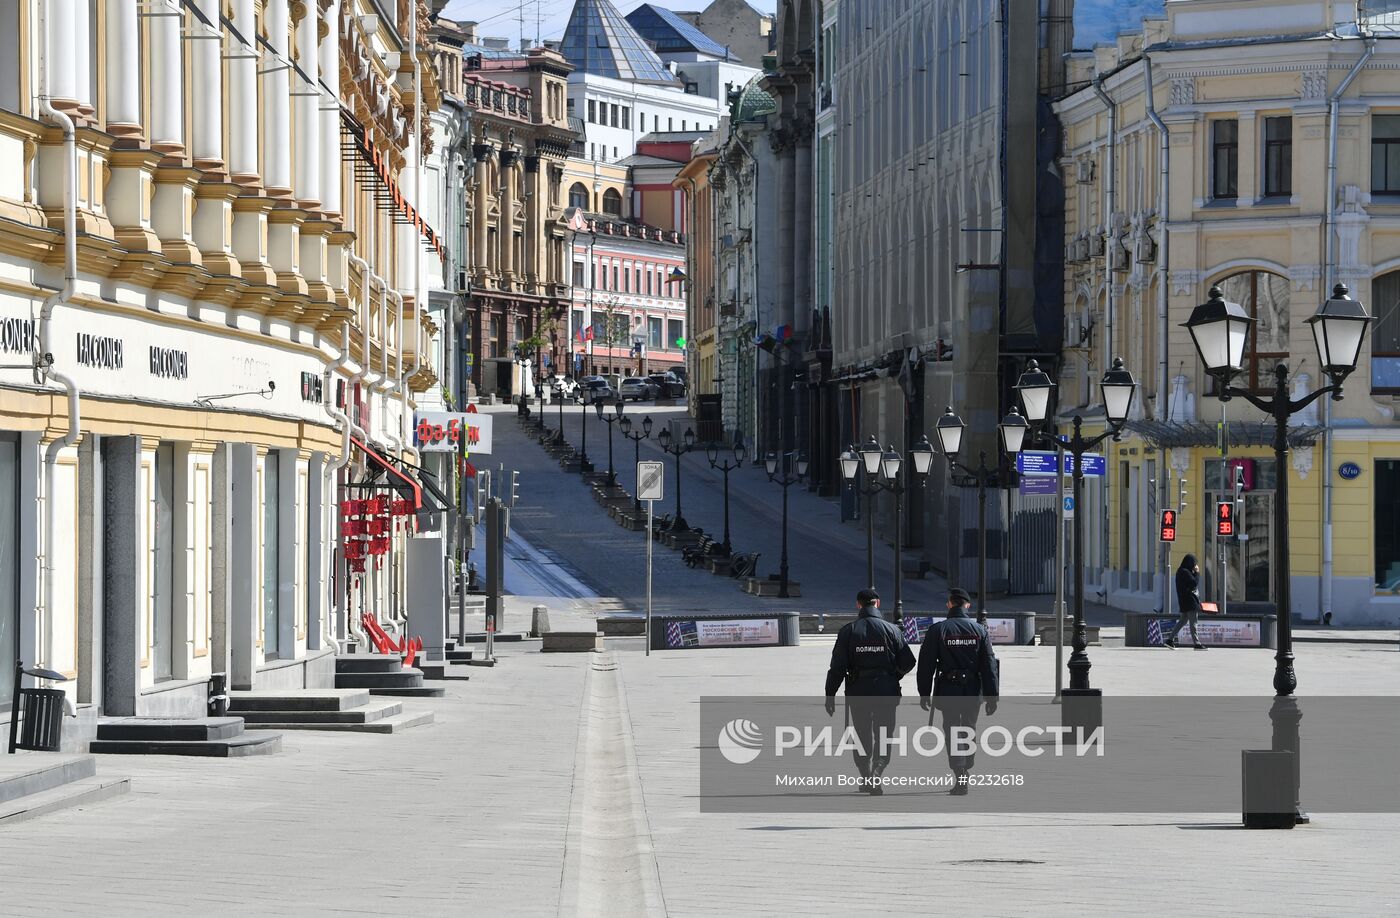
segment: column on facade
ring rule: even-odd
[[[329,218],[338,218],[341,213],[341,170],[339,156],[339,111],[336,104],[339,97],[339,0],[330,0],[327,6],[319,46],[319,61],[320,81],[325,85],[329,96],[317,100],[320,123],[320,197],[322,210]]]
[[[263,118],[266,134],[264,148],[264,185],[269,195],[277,197],[289,195],[292,190],[292,179],[290,157],[292,143],[290,126],[289,97],[290,75],[288,41],[289,16],[287,0],[267,0],[264,21],[272,54],[264,55],[262,68]]]
[[[784,130],[786,136],[778,153],[778,247],[777,324],[794,327],[794,271],[795,229],[794,225],[796,156],[789,123]],[[788,373],[786,364],[775,357],[770,363],[767,401],[775,415],[766,427],[777,440],[765,445],[781,452],[793,447],[793,403],[789,386],[785,384]]]
[[[804,132],[798,136],[795,152],[794,175],[793,272],[794,276],[793,293],[795,326],[814,335],[817,329],[809,329],[811,312],[813,306],[812,283],[813,258],[812,237],[812,210],[813,192],[812,145],[810,133]],[[814,342],[806,341],[809,348]]]
[[[223,173],[225,166],[223,119],[223,105],[222,30],[219,26],[219,3],[215,0],[198,0],[197,4],[205,19],[214,24],[213,28],[218,38],[211,38],[202,25],[192,25],[190,47],[191,51],[193,78],[190,85],[197,90],[191,109],[193,121],[193,162],[196,167],[209,172]]]
[[[75,47],[74,64],[75,70],[74,75],[77,94],[78,111],[85,116],[91,116],[95,111],[92,99],[92,68],[94,51],[92,40],[91,8],[87,2],[73,3],[76,8],[74,15],[74,31],[70,39]]]
[[[56,109],[76,110],[79,104],[78,73],[75,58],[78,51],[73,41],[78,11],[78,3],[46,3],[46,14],[47,41],[46,48],[47,70],[44,91]]]
[[[321,204],[320,176],[321,164],[321,128],[318,86],[319,70],[318,29],[319,22],[318,7],[315,2],[305,3],[297,2],[292,8],[299,15],[294,25],[298,65],[306,80],[299,74],[294,74],[296,108],[295,123],[295,181],[296,197],[300,207],[310,210],[318,210]]]
[[[500,269],[503,279],[509,279],[513,277],[516,268],[514,256],[514,218],[516,169],[517,151],[504,149],[500,153],[500,216],[498,230],[498,241],[500,245]]]
[[[259,175],[258,156],[259,126],[257,80],[258,61],[253,43],[256,39],[254,7],[254,0],[233,0],[232,24],[248,45],[231,44],[228,64],[230,109],[229,128],[229,170],[231,180],[240,184],[255,184]]]
[[[525,159],[525,180],[529,189],[526,199],[526,207],[523,262],[519,269],[527,281],[533,284],[543,284],[546,279],[543,230],[539,215],[539,201],[545,190],[540,179],[540,158],[536,155],[527,155]]]
[[[149,51],[151,66],[151,148],[168,155],[179,155],[184,152],[183,55],[181,32],[183,17],[170,14],[176,10],[165,9],[155,10],[159,14],[148,17]]]
[[[109,0],[106,7],[105,74],[105,112],[107,132],[118,137],[136,136],[142,134],[141,103],[141,71],[138,8],[138,0]]]
[[[473,146],[473,154],[475,158],[475,189],[472,219],[474,238],[471,262],[475,267],[479,275],[484,274],[488,266],[487,244],[488,240],[487,216],[489,211],[488,187],[490,146],[486,144],[478,144]]]

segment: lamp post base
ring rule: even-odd
[[[1096,730],[1103,726],[1102,691],[1098,689],[1077,689],[1067,688],[1061,691],[1061,703],[1062,725],[1070,731],[1068,741],[1075,742],[1082,738],[1086,738]]]

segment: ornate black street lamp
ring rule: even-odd
[[[1296,400],[1288,397],[1288,368],[1281,362],[1275,368],[1275,384],[1271,399],[1232,385],[1234,378],[1244,372],[1244,350],[1254,321],[1240,304],[1225,301],[1218,285],[1211,288],[1207,302],[1195,308],[1185,324],[1207,373],[1217,381],[1220,401],[1224,402],[1238,396],[1274,419],[1275,429],[1273,443],[1276,482],[1272,572],[1277,610],[1277,647],[1273,687],[1277,698],[1271,714],[1274,722],[1274,748],[1297,752],[1299,714],[1293,694],[1297,685],[1292,648],[1288,486],[1288,419],[1326,394],[1340,402],[1343,382],[1356,368],[1368,326],[1373,320],[1361,303],[1351,298],[1345,284],[1336,284],[1330,297],[1309,320],[1322,371],[1332,383]],[[1295,809],[1299,823],[1308,819],[1297,806],[1297,761],[1294,757]]]
[[[719,459],[719,443],[711,442],[707,448],[707,458],[711,467],[722,472],[724,480],[724,528],[723,553],[727,557],[732,554],[730,533],[729,473],[741,467],[746,457],[746,451],[741,437],[736,437],[733,447],[734,460],[732,464],[727,458],[721,463]]]
[[[872,435],[858,453],[852,446],[839,458],[843,477],[852,484],[861,465],[865,469],[865,485],[861,492],[867,496],[867,572],[873,586],[873,496],[881,491],[888,491],[893,494],[895,502],[894,539],[895,560],[894,583],[894,604],[896,621],[902,620],[903,607],[902,602],[902,525],[903,497],[908,487],[907,476],[901,477],[901,470],[905,468],[901,454],[890,446],[883,450]],[[925,436],[911,451],[917,482],[922,485],[932,465],[933,450]]]
[[[623,418],[624,407],[621,399],[617,398],[614,402],[614,412],[610,417],[605,411],[605,402],[601,399],[595,400],[594,405],[598,418],[608,424],[608,453],[609,461],[608,474],[605,485],[610,488],[616,487],[616,477],[613,462],[613,452],[612,425]]]
[[[783,492],[782,515],[782,543],[779,574],[779,598],[790,598],[789,587],[788,542],[788,490],[791,485],[800,481],[806,476],[808,461],[805,455],[798,454],[795,463],[795,475],[791,474],[794,469],[792,453],[786,453],[780,458],[776,452],[769,452],[765,460],[765,467],[769,480],[779,484]]]
[[[632,422],[630,417],[623,416],[620,421],[621,434],[627,439],[634,443],[634,472],[640,461],[640,440],[649,439],[653,425],[652,419],[648,416],[644,417],[641,430],[636,433],[632,433]],[[640,499],[636,497],[634,492],[634,515],[640,515],[641,511]]]
[[[986,608],[987,534],[986,509],[988,488],[1001,486],[1000,467],[988,467],[986,450],[979,451],[978,465],[975,469],[957,461],[965,426],[964,422],[948,407],[936,426],[940,447],[952,471],[960,471],[974,479],[978,492],[978,600],[977,621],[985,625],[987,618]],[[1014,406],[998,427],[1003,449],[1009,459],[1014,463],[1016,455],[1022,448],[1029,426]]]
[[[1068,666],[1070,673],[1070,688],[1061,694],[1095,695],[1089,684],[1090,663],[1087,653],[1087,636],[1083,603],[1083,519],[1082,500],[1084,455],[1111,437],[1117,440],[1128,415],[1137,384],[1120,357],[1116,358],[1112,368],[1101,379],[1100,386],[1108,427],[1101,435],[1086,439],[1081,432],[1083,418],[1077,414],[1073,418],[1073,436],[1062,444],[1064,451],[1073,455],[1073,498],[1075,510],[1073,531],[1074,613],[1073,651]],[[1040,370],[1036,361],[1031,360],[1015,387],[1021,397],[1026,419],[1032,426],[1045,423],[1054,383]]]
[[[670,532],[683,532],[689,529],[682,515],[681,504],[681,456],[693,448],[695,437],[692,429],[687,428],[681,440],[673,443],[673,437],[669,428],[665,428],[658,435],[658,442],[664,452],[675,457],[676,471],[676,509],[675,516],[669,528]]]

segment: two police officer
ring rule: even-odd
[[[847,716],[853,723],[861,748],[853,753],[860,776],[858,790],[878,796],[882,794],[881,776],[891,760],[883,739],[893,730],[900,693],[900,679],[917,665],[914,655],[899,628],[881,617],[879,596],[874,590],[864,589],[857,594],[859,617],[839,630],[833,650],[825,685],[825,709],[829,716],[834,714],[836,690],[845,682]]]
[[[943,732],[948,749],[949,763],[954,775],[953,795],[965,795],[968,789],[968,773],[973,766],[974,754],[955,754],[955,738],[968,743],[975,732],[980,707],[984,698],[988,716],[995,712],[999,693],[999,668],[987,629],[966,614],[971,598],[964,590],[955,588],[949,592],[947,618],[930,626],[924,635],[918,660],[917,683],[922,708],[930,713],[935,705],[943,713]]]

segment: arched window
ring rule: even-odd
[[[569,206],[585,211],[590,211],[590,196],[586,186],[581,183],[576,183],[570,187],[569,196]]]
[[[604,192],[602,202],[603,213],[620,218],[622,215],[622,198],[619,192],[615,189],[610,188]]]
[[[1372,303],[1368,304],[1369,310],[1376,319],[1371,331],[1372,351],[1372,391],[1378,393],[1400,394],[1400,271],[1395,271],[1375,279],[1372,284]]]
[[[1255,389],[1272,388],[1274,366],[1288,357],[1290,292],[1290,283],[1286,277],[1263,271],[1249,271],[1232,275],[1219,282],[1225,300],[1240,303],[1248,314],[1255,318],[1246,347],[1244,361],[1246,373],[1240,384]]]

